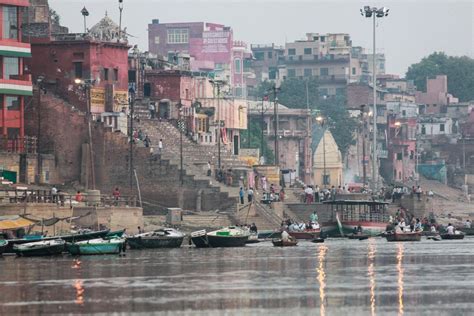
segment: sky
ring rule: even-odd
[[[362,46],[371,50],[372,46],[372,21],[360,15],[359,9],[365,5],[389,7],[389,16],[378,20],[376,29],[377,39],[377,52],[383,52],[386,56],[386,72],[403,76],[410,65],[417,62],[434,51],[444,51],[447,55],[459,56],[466,55],[474,58],[474,0],[393,0],[364,2],[359,0],[219,0],[124,0],[123,25],[127,27],[127,33],[134,35],[128,40],[133,44],[138,44],[141,50],[148,51],[148,41],[147,28],[152,19],[159,19],[160,23],[181,22],[210,22],[224,24],[233,28],[235,40],[241,40],[249,44],[275,44],[280,45],[300,39],[304,39],[306,33],[349,33],[354,46]],[[107,11],[108,15],[118,23],[119,17],[118,0],[49,0],[50,6],[59,13],[63,25],[69,27],[71,32],[83,32],[83,19],[80,11],[85,5],[90,13],[87,22],[89,28],[103,17]]]

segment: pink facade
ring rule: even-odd
[[[417,120],[415,117],[409,118],[402,118],[394,116],[389,116],[388,121],[388,131],[387,135],[388,141],[388,154],[389,162],[393,171],[392,179],[399,182],[404,182],[414,178],[416,171],[416,140]]]
[[[439,75],[434,78],[427,78],[427,92],[416,91],[415,94],[416,99],[416,103],[423,104],[425,105],[425,114],[431,114],[440,113],[442,107],[450,104],[451,103],[458,103],[458,99],[454,97],[448,93],[447,81],[448,79],[446,75]]]

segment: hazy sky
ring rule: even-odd
[[[219,23],[231,26],[234,31],[234,39],[256,44],[281,44],[304,38],[306,32],[333,33],[350,33],[354,46],[372,47],[372,21],[360,16],[359,9],[364,5],[386,6],[390,8],[389,16],[378,20],[377,33],[377,51],[386,52],[386,72],[404,75],[409,65],[434,51],[443,51],[450,55],[467,55],[474,58],[474,0],[392,0],[367,2],[356,0],[335,0],[329,1],[309,0],[129,0],[124,0],[123,25],[128,27],[127,32],[137,37],[129,39],[132,44],[139,44],[141,49],[148,50],[147,24],[153,19],[159,19],[161,23],[174,22],[200,21]],[[107,10],[110,17],[118,22],[118,0],[49,0],[50,6],[61,15],[62,24],[70,28],[70,32],[83,32],[83,21],[80,11],[84,5],[91,12],[87,22],[89,28],[101,19]]]

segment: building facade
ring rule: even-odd
[[[26,58],[31,57],[31,49],[29,44],[22,42],[21,23],[22,25],[22,13],[29,4],[29,0],[0,0],[1,31],[0,48],[1,61],[0,98],[1,102],[0,121],[2,144],[3,149],[7,149],[11,151],[24,150],[24,145],[22,140],[25,136],[24,128],[25,96],[32,96],[32,87],[31,76],[25,73],[25,64]]]

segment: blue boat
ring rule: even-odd
[[[75,255],[95,255],[114,254],[118,254],[125,250],[125,239],[121,238],[114,238],[106,239],[98,238],[100,239],[95,239],[66,244],[66,249],[70,254]]]

